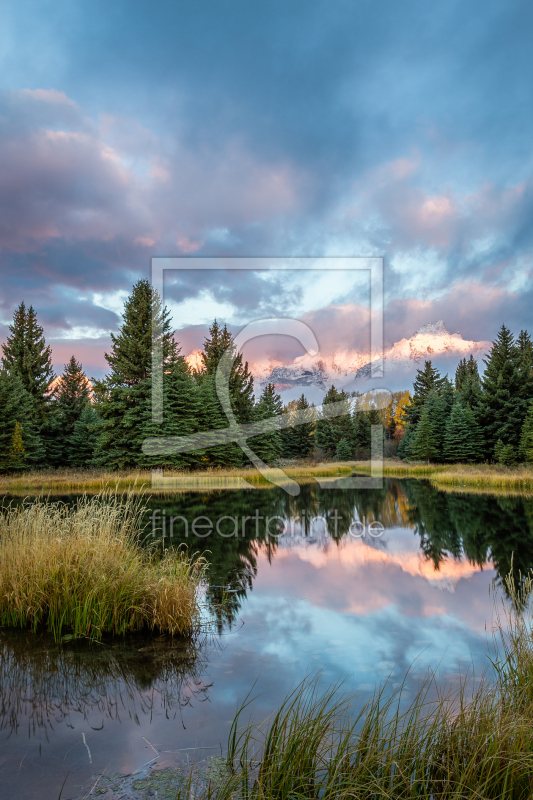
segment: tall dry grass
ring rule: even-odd
[[[533,492],[533,467],[524,465],[510,468],[494,464],[469,465],[465,464],[440,465],[436,464],[409,463],[385,460],[382,473],[386,476],[402,478],[407,477],[430,479],[436,487],[470,487],[489,490],[509,490],[525,492]],[[364,472],[370,472],[370,462],[356,462],[355,469]]]
[[[431,674],[414,699],[406,701],[402,687],[388,696],[383,688],[356,714],[357,698],[340,694],[338,685],[320,693],[317,680],[304,680],[266,723],[240,722],[247,702],[240,707],[229,735],[227,772],[218,783],[211,783],[199,793],[193,784],[195,795],[220,800],[290,800],[297,798],[332,800],[339,798],[457,800],[463,798],[522,800],[533,797],[533,638],[529,602],[533,585],[530,579],[518,592],[510,581],[507,589],[514,593],[514,604],[497,613],[494,645],[491,649],[495,672],[494,681],[482,680],[481,685],[465,679],[457,688],[442,692]]]
[[[184,551],[166,551],[163,555],[141,546],[139,538],[140,522],[143,511],[141,500],[130,495],[123,497],[108,492],[91,498],[84,496],[74,507],[42,500],[6,510],[0,515],[0,625],[33,628],[45,624],[58,642],[66,630],[71,637],[98,637],[105,633],[119,634],[145,628],[173,634],[183,634],[193,629],[199,618],[198,589],[205,566],[203,559],[188,557]]]
[[[165,480],[169,490],[180,488],[184,491],[201,491],[220,488],[237,488],[231,482],[243,478],[257,488],[272,488],[273,484],[269,483],[253,466],[241,468],[215,468],[199,470],[166,470],[161,474],[162,482],[157,475],[154,482],[152,471],[143,470],[123,471],[99,470],[43,470],[11,475],[0,475],[0,492],[16,495],[32,493],[37,494],[43,492],[59,494],[108,491],[110,487],[115,491],[141,491],[143,487],[150,486],[152,493],[165,492]],[[284,471],[300,483],[312,483],[316,477],[323,477],[352,474],[352,463],[334,463],[304,464],[284,467]]]

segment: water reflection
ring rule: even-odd
[[[408,669],[415,684],[431,665],[450,679],[472,660],[480,670],[486,665],[486,621],[491,617],[487,588],[495,569],[503,577],[511,568],[523,574],[533,567],[533,499],[444,493],[424,482],[391,480],[380,490],[328,490],[308,484],[297,498],[277,490],[155,496],[148,500],[145,534],[147,542],[162,547],[185,544],[194,551],[206,552],[211,565],[206,590],[206,609],[215,618],[221,647],[211,640],[200,648],[167,638],[135,636],[105,642],[105,646],[75,641],[58,648],[46,635],[22,631],[0,630],[0,784],[9,797],[56,800],[66,772],[70,770],[68,798],[77,795],[82,784],[106,769],[122,772],[133,771],[152,756],[147,740],[168,757],[192,746],[220,750],[235,708],[255,683],[260,719],[311,669],[320,668],[326,682],[348,675],[356,691],[370,693],[381,680],[402,681]],[[378,521],[386,528],[382,537],[352,537],[348,531],[355,520]],[[202,538],[191,534],[192,521],[201,515],[219,523],[219,529]],[[183,517],[169,538],[169,519]],[[158,510],[158,522],[152,538],[153,513]],[[60,498],[72,504],[76,496]]]
[[[200,515],[207,515],[215,522],[220,520],[219,533],[213,530],[206,538],[195,537],[190,530],[186,536],[182,528],[173,529],[172,540],[160,525],[155,530],[155,538],[167,546],[183,544],[207,552],[211,564],[208,600],[220,627],[233,624],[257,574],[257,557],[259,549],[267,554],[268,561],[272,562],[279,548],[301,540],[338,544],[351,537],[350,528],[355,521],[379,522],[387,529],[411,529],[418,538],[420,550],[432,570],[439,572],[450,562],[464,560],[480,570],[488,563],[497,570],[499,582],[512,570],[517,581],[533,567],[533,498],[459,494],[440,491],[427,482],[389,479],[381,490],[328,490],[306,485],[297,498],[278,490],[214,493],[206,496],[186,495],[150,499],[147,514],[147,532],[151,530],[151,515],[156,508],[168,519],[179,514],[191,522]],[[367,541],[368,545],[379,548],[379,540]],[[236,535],[234,518],[239,520]]]
[[[208,658],[208,642],[188,642],[168,637],[133,636],[100,644],[78,641],[60,647],[46,634],[35,635],[31,632],[3,629],[0,633],[0,729],[11,735],[19,733],[22,722],[30,738],[43,732],[48,736],[59,722],[73,728],[71,719],[75,714],[79,725],[80,717],[94,730],[101,730],[107,720],[120,722],[127,718],[139,724],[139,716],[163,712],[167,718],[179,718],[184,707],[190,705],[193,699],[206,700],[210,686],[203,678]]]

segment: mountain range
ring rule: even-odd
[[[491,342],[465,340],[459,332],[450,334],[443,320],[423,325],[409,338],[404,338],[384,350],[384,378],[372,379],[371,370],[372,359],[370,353],[353,350],[338,350],[326,355],[319,353],[313,356],[306,354],[285,365],[270,361],[250,363],[250,367],[258,390],[268,383],[273,383],[285,401],[304,393],[310,401],[317,402],[333,383],[336,388],[348,391],[361,391],[381,387],[393,390],[410,388],[417,370],[428,359],[444,373],[448,373],[452,378],[459,360],[472,354],[479,362],[491,349]],[[201,366],[200,351],[193,351],[187,358],[188,363],[197,369]]]

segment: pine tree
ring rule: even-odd
[[[336,449],[336,460],[341,461],[349,461],[352,456],[350,441],[346,438],[342,438],[339,442]]]
[[[51,360],[51,349],[46,344],[42,327],[38,324],[36,313],[31,305],[27,310],[23,301],[15,311],[13,323],[9,328],[11,335],[7,337],[6,343],[2,345],[3,353],[2,364],[13,375],[18,375],[24,388],[34,400],[34,414],[40,424],[44,423],[48,401],[48,392],[49,386],[54,377]]]
[[[274,464],[283,454],[283,438],[280,430],[270,432],[250,439],[248,443],[251,448],[261,460],[270,465]],[[269,383],[265,386],[255,409],[255,416],[257,421],[265,420],[269,420],[284,413],[280,395],[276,393],[274,385]]]
[[[41,442],[35,418],[35,406],[33,398],[25,389],[21,379],[18,374],[11,374],[4,367],[0,372],[0,470],[7,471],[12,469],[35,468],[41,465],[44,457],[44,449]],[[20,450],[13,449],[14,461],[12,457],[12,448],[20,444],[19,433],[22,440],[23,452],[19,457]]]
[[[95,457],[101,466],[124,468],[137,465],[141,459],[141,448],[146,406],[151,396],[151,378],[154,358],[159,359],[155,366],[159,370],[163,370],[175,346],[170,329],[169,312],[163,306],[160,298],[147,280],[141,280],[133,286],[132,293],[125,304],[122,324],[118,335],[112,335],[112,351],[105,355],[112,372],[103,380],[94,382],[96,409],[101,417],[101,437]]]
[[[526,411],[526,399],[524,395],[524,373],[521,367],[522,358],[509,329],[502,325],[488,357],[485,361],[486,367],[483,377],[483,395],[480,419],[483,425],[488,455],[492,453],[498,439],[502,440],[503,444],[511,444],[513,449],[518,448],[520,431]]]
[[[530,401],[529,408],[521,430],[519,454],[522,460],[528,463],[533,463],[533,401]]]
[[[420,419],[425,400],[431,391],[440,394],[442,388],[445,383],[445,379],[441,377],[440,372],[432,365],[431,361],[425,361],[424,370],[417,370],[416,377],[414,383],[414,392],[410,402],[404,409],[404,415],[409,423],[416,425]]]
[[[435,441],[434,430],[429,414],[428,405],[424,405],[416,428],[411,447],[411,451],[412,457],[418,460],[425,460],[428,465],[430,461],[438,456],[438,446]]]
[[[87,401],[73,427],[73,430],[68,442],[68,461],[71,466],[88,468],[93,466],[93,461],[100,436],[99,423],[100,421],[97,413],[90,403]]]

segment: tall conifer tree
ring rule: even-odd
[[[15,312],[13,322],[9,327],[10,335],[2,346],[3,352],[2,364],[13,375],[18,375],[24,388],[34,400],[36,418],[40,424],[44,423],[48,398],[48,388],[54,377],[51,360],[51,349],[46,343],[42,327],[38,324],[36,312],[31,305],[27,310],[23,301]]]
[[[45,453],[40,439],[38,427],[35,420],[35,405],[34,400],[26,390],[18,374],[12,374],[3,367],[0,371],[0,470],[7,471],[14,469],[24,469],[42,466]]]
[[[427,405],[424,405],[414,435],[411,447],[411,453],[414,458],[418,460],[424,460],[429,464],[430,460],[437,458],[439,454],[438,448],[438,444],[435,439],[435,435],[434,428],[431,421]]]
[[[283,439],[280,429],[272,432],[262,434],[249,440],[249,445],[259,458],[267,464],[272,465],[283,455]],[[257,421],[265,420],[267,421],[283,413],[283,408],[280,395],[275,390],[275,386],[269,383],[264,388],[255,409],[255,416]]]
[[[172,349],[169,313],[162,305],[161,299],[147,280],[140,280],[134,286],[131,294],[125,304],[122,323],[118,335],[112,335],[112,351],[105,355],[112,372],[102,381],[95,381],[96,408],[102,418],[101,438],[96,457],[101,465],[121,468],[134,466],[140,462],[142,434],[145,421],[145,409],[151,395],[151,377],[154,352],[160,355],[158,369],[164,368]]]
[[[310,454],[314,445],[313,437],[314,425],[309,411],[310,407],[308,402],[303,393],[294,405],[294,411],[310,421],[300,422],[289,429],[289,447],[290,457],[297,458],[307,458]]]
[[[407,422],[413,426],[417,424],[421,416],[423,406],[428,396],[431,391],[440,394],[442,388],[445,383],[445,379],[441,376],[439,371],[432,365],[431,361],[425,361],[424,370],[417,370],[417,372],[414,383],[414,392],[409,404],[405,406],[403,412]]]
[[[521,432],[519,454],[522,460],[528,463],[533,463],[533,401],[530,401],[527,414],[522,427]]]
[[[488,357],[485,361],[486,367],[483,377],[483,398],[480,416],[483,427],[487,450],[486,455],[492,456],[497,440],[501,439],[504,445],[510,444],[514,449],[518,449],[520,430],[525,414],[526,399],[523,395],[523,373],[520,368],[521,358],[513,336],[509,329],[502,325]]]

